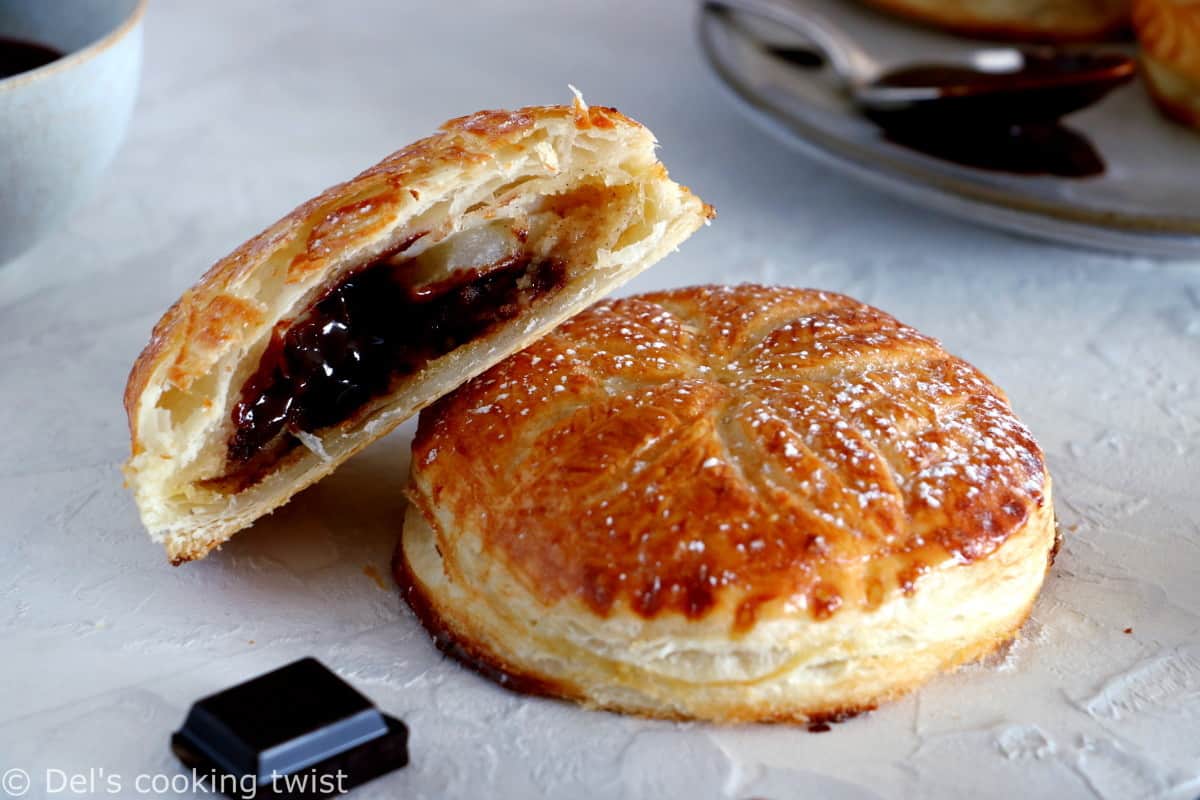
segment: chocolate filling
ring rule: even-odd
[[[288,327],[278,327],[255,372],[245,383],[232,415],[235,430],[228,444],[229,475],[220,480],[240,489],[258,480],[271,464],[296,446],[297,439],[289,434],[317,431],[346,421],[369,402],[390,390],[396,378],[415,373],[431,361],[488,332],[500,323],[513,318],[534,301],[560,288],[566,281],[566,266],[557,259],[536,260],[522,253],[483,268],[458,270],[441,282],[416,288],[404,283],[405,267],[385,259],[352,272]]]

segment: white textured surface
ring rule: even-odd
[[[193,699],[304,654],[316,655],[412,727],[412,766],[355,793],[361,797],[1084,797],[1197,796],[1200,784],[1200,264],[1161,263],[1076,252],[966,227],[876,195],[788,152],[742,121],[701,67],[688,2],[510,3],[189,3],[161,0],[148,12],[145,83],[128,142],[98,194],[60,235],[0,274],[0,614],[0,769],[26,767],[39,797],[44,768],[133,775],[178,770],[166,744]],[[385,577],[401,514],[409,426],[205,561],[173,570],[141,531],[117,470],[127,446],[120,396],[127,370],[160,312],[214,260],[308,196],[460,113],[483,107],[568,100],[568,80],[594,102],[615,105],[654,128],[673,173],[718,207],[719,219],[630,289],[709,281],[771,281],[846,291],[937,337],[1000,382],[1048,452],[1066,543],[1029,627],[1006,656],[937,681],[915,696],[819,735],[784,727],[717,728],[644,722],[511,695],[441,659],[389,589],[363,572],[369,566]]]

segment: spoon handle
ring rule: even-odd
[[[731,10],[749,14],[775,23],[792,32],[800,34],[824,56],[830,64],[837,78],[851,91],[871,82],[880,71],[877,62],[836,25],[818,13],[798,10],[792,4],[778,0],[705,0],[704,8],[724,11]]]

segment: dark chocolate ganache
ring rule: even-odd
[[[276,458],[295,447],[297,439],[284,433],[313,432],[345,421],[370,401],[388,391],[395,378],[416,372],[432,360],[482,335],[501,322],[514,318],[526,306],[563,286],[566,276],[565,265],[556,259],[538,260],[519,254],[484,268],[459,270],[446,280],[414,289],[401,279],[405,267],[386,259],[352,272],[291,324],[278,327],[254,374],[246,381],[232,415],[235,430],[228,444],[228,461],[235,471],[263,458]]]
[[[44,45],[24,40],[0,36],[0,80],[9,77],[38,68],[57,60],[63,56],[62,52]]]

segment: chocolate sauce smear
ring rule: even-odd
[[[1052,52],[1023,51],[1021,67],[1007,71],[989,71],[956,65],[918,64],[889,71],[866,87],[927,90],[930,97],[890,108],[861,105],[862,114],[879,126],[887,141],[943,160],[980,169],[1018,174],[1084,178],[1102,174],[1107,168],[1100,154],[1086,136],[1062,123],[1063,117],[1098,102],[1114,89],[1134,78],[1136,62],[1120,53]],[[806,71],[822,68],[826,62],[818,52],[804,47],[760,45],[773,57]]]
[[[897,115],[867,114],[882,129],[887,140],[910,149],[950,162],[980,169],[1024,175],[1049,175],[1071,178],[1093,177],[1104,173],[1107,165],[1095,147],[1086,136],[1057,121],[985,125],[965,125],[953,128],[932,127],[920,120],[902,120]]]
[[[0,36],[0,80],[44,66],[61,58],[65,53],[44,45],[24,40]]]
[[[873,85],[897,88],[929,88],[937,91],[936,99],[920,101],[893,111],[874,109],[863,113],[883,130],[888,140],[922,153],[975,168],[1028,175],[1045,174],[1078,179],[1103,174],[1106,164],[1088,138],[1061,123],[1061,117],[1092,105],[1134,76],[1135,64],[1122,54],[1025,54],[1022,66],[1014,71],[990,72],[963,67],[936,65],[915,65],[884,74]]]
[[[232,417],[236,429],[228,445],[228,461],[234,465],[246,465],[261,454],[276,457],[296,446],[294,437],[279,437],[285,432],[311,432],[343,422],[370,401],[388,391],[394,378],[416,372],[430,361],[474,339],[505,320],[512,319],[533,301],[563,286],[566,276],[565,266],[556,259],[537,261],[522,255],[482,270],[460,270],[450,279],[416,290],[399,280],[403,269],[385,260],[353,272],[285,330],[277,331],[253,376],[246,381]]]

